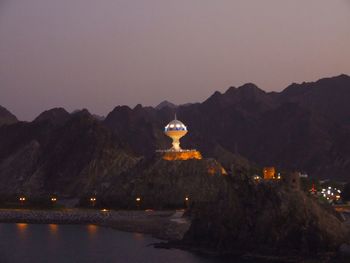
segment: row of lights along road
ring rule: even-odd
[[[96,198],[95,197],[91,197],[90,199],[90,203],[91,202],[94,207],[96,203]],[[139,197],[138,197],[135,199],[137,203],[140,203],[142,199]],[[185,197],[185,201],[189,201],[189,197]]]
[[[93,207],[96,205],[96,199],[97,201],[96,197],[92,197],[91,196],[90,201]],[[20,197],[19,200],[22,205],[23,205],[26,200],[26,197]],[[138,197],[135,199],[137,204],[139,205],[141,202],[141,197]],[[51,201],[52,203],[56,203],[57,199],[56,197],[51,197]],[[187,195],[185,198],[185,199],[186,204],[189,200],[189,198]]]
[[[27,200],[26,197],[22,197],[24,196],[20,197],[19,196],[19,200],[21,204],[25,204],[23,203]],[[55,203],[57,200],[57,198],[56,197],[52,197],[50,198],[51,202]]]

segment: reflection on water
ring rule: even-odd
[[[16,224],[17,230],[19,237],[24,238],[26,234],[26,230],[28,226],[28,224],[24,223],[18,223]]]
[[[134,239],[140,241],[144,240],[144,234],[140,233],[133,233],[133,235]]]
[[[94,225],[63,225],[49,224],[45,225],[17,224],[0,224],[0,263],[67,263],[74,263],[78,262],[91,263],[115,263],[119,262],[138,263],[152,263],[156,262],[165,263],[203,263],[224,262],[200,257],[185,251],[178,250],[156,249],[149,245],[160,241],[143,234],[121,232],[109,228],[105,228]]]
[[[58,225],[56,224],[49,224],[48,227],[49,227],[49,231],[52,235],[56,235],[58,231]]]
[[[92,236],[96,234],[98,227],[96,225],[90,224],[88,225],[87,226],[88,232],[90,236]]]

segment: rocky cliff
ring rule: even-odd
[[[310,197],[299,190],[295,189],[285,182],[265,182],[257,183],[244,176],[228,177],[227,184],[221,187],[222,194],[220,197],[209,202],[196,203],[189,212],[192,219],[192,225],[181,243],[188,247],[213,251],[223,254],[251,254],[289,256],[293,257],[297,255],[315,255],[319,252],[337,251],[340,245],[349,241],[348,230],[335,213],[319,204],[317,200]]]
[[[115,178],[110,189],[103,194],[104,203],[119,207],[134,207],[139,204],[142,208],[182,208],[186,206],[185,202],[187,197],[189,202],[195,202],[201,200],[208,200],[208,198],[215,198],[220,192],[218,186],[224,182],[224,177],[221,165],[216,161],[212,159],[208,159],[180,161],[166,161],[159,156],[148,160],[141,160],[138,164],[128,171]],[[138,204],[134,201],[138,198],[142,199]]]

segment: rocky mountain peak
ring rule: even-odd
[[[172,109],[177,108],[178,106],[166,100],[163,101],[156,106],[155,109],[159,110],[163,108],[168,107]]]
[[[45,111],[38,116],[34,121],[35,122],[37,122],[48,121],[55,125],[61,125],[65,123],[70,117],[70,114],[63,108],[55,108]]]
[[[5,125],[12,124],[18,122],[18,120],[15,115],[14,115],[4,107],[0,106],[0,126]]]

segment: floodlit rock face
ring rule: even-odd
[[[287,251],[291,254],[304,254],[337,250],[340,245],[348,240],[348,231],[335,213],[320,206],[317,201],[298,190],[293,189],[281,182],[264,182],[256,184],[246,177],[227,178],[228,185],[223,186],[221,198],[214,199],[209,202],[198,203],[191,209],[190,214],[193,220],[192,226],[183,239],[183,243],[189,246],[212,250],[222,253],[242,253],[247,252],[265,254],[283,254]]]

